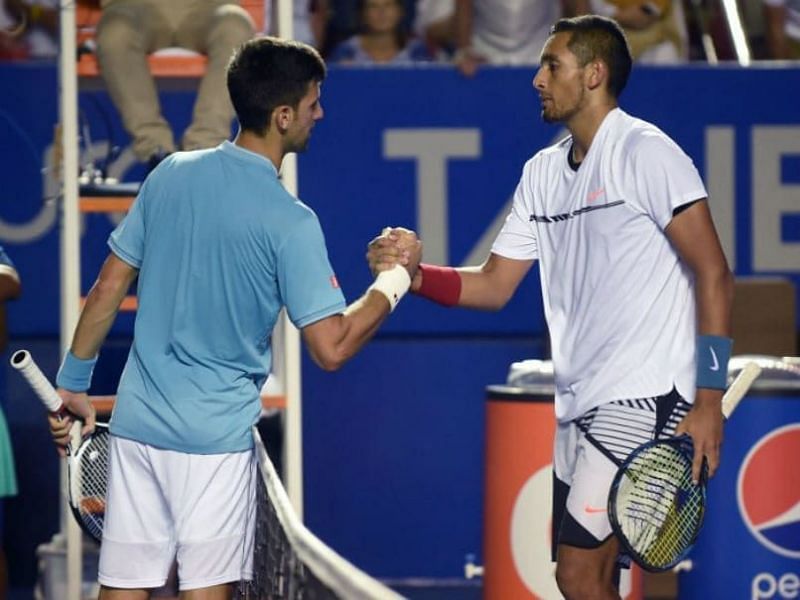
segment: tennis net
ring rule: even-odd
[[[358,600],[394,600],[402,597],[378,581],[367,575],[323,543],[300,522],[293,509],[286,493],[256,430],[256,457],[259,469],[257,480],[257,515],[254,550],[253,581],[240,583],[236,598],[240,600],[331,600],[335,599]]]

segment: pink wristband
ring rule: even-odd
[[[421,263],[418,268],[422,274],[422,282],[420,288],[416,293],[420,296],[427,298],[444,306],[450,307],[458,305],[462,284],[460,274],[452,267],[444,267]]]

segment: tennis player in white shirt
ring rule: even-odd
[[[624,32],[610,19],[591,15],[557,21],[550,32],[533,85],[540,98],[544,121],[563,124],[572,135],[537,154],[525,164],[511,211],[485,262],[477,267],[455,268],[420,264],[411,291],[444,305],[497,311],[505,305],[537,259],[540,264],[541,287],[551,340],[556,386],[555,409],[558,422],[554,453],[553,541],[557,583],[566,599],[617,599],[618,566],[628,563],[612,530],[605,510],[611,479],[628,453],[644,441],[686,432],[693,437],[695,452],[693,475],[697,480],[704,459],[711,475],[717,470],[722,433],[721,401],[731,349],[730,326],[733,280],[711,219],[704,185],[690,158],[659,128],[625,113],[617,104],[633,65]],[[371,242],[367,257],[374,272],[404,262],[401,254],[408,232],[394,228]]]

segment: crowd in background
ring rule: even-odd
[[[634,58],[639,63],[668,65],[696,61],[732,60],[736,58],[730,30],[720,0],[293,0],[293,37],[317,48],[329,64],[370,65],[406,65],[436,62],[453,64],[465,77],[473,77],[482,65],[536,65],[551,28],[559,18],[595,13],[615,19],[624,29]],[[257,33],[274,33],[278,0],[77,0],[76,23],[81,33],[92,27],[94,33],[80,43],[78,53],[88,51],[96,54],[100,73],[132,142],[133,153],[150,171],[174,151],[213,147],[229,137],[233,110],[224,85],[225,66],[234,49]],[[0,0],[0,60],[52,59],[57,55],[59,0]],[[206,71],[199,83],[191,123],[179,140],[161,113],[156,83],[147,61],[148,54],[175,47],[191,50],[207,56]],[[754,59],[800,59],[800,0],[739,0],[742,21]]]
[[[613,17],[624,27],[637,60],[648,63],[668,64],[707,59],[702,40],[704,34],[712,39],[720,60],[735,59],[720,0],[527,0],[294,0],[294,37],[317,47],[329,62],[352,64],[404,64],[435,61],[455,63],[465,75],[472,75],[481,64],[535,64],[549,26],[560,16],[572,16],[589,12]],[[0,60],[51,57],[57,53],[57,0],[0,0]],[[739,9],[753,59],[800,59],[800,0],[738,0]],[[265,0],[266,20],[263,32],[270,33],[275,0]]]

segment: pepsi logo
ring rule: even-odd
[[[738,474],[737,491],[739,509],[743,520],[749,531],[761,544],[777,554],[791,558],[800,558],[800,423],[794,423],[774,430],[763,436],[751,449],[745,458]]]

